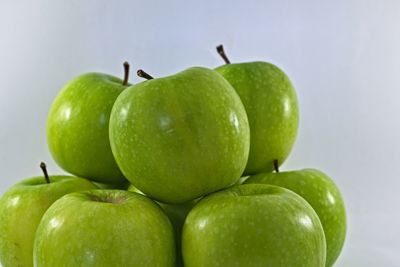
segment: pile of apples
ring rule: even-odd
[[[254,62],[231,64],[222,47],[218,45],[217,50],[227,64],[214,69],[194,67],[164,78],[155,78],[140,69],[137,74],[146,80],[134,85],[129,84],[129,64],[124,63],[125,77],[121,79],[106,74],[94,73],[83,74],[69,82],[56,97],[49,112],[47,127],[47,138],[50,151],[58,166],[75,176],[48,176],[45,164],[41,164],[43,176],[26,179],[10,188],[0,199],[0,260],[3,267],[114,266],[173,266],[202,267],[225,266],[319,267],[332,266],[340,254],[346,236],[346,217],[344,203],[338,188],[330,178],[321,171],[314,169],[280,172],[279,167],[289,155],[297,135],[299,116],[296,92],[286,74],[275,65],[265,62]]]

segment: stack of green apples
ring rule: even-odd
[[[43,176],[26,179],[10,188],[0,199],[0,260],[3,267],[120,266],[173,266],[202,267],[225,266],[319,267],[332,266],[340,254],[346,236],[346,217],[343,199],[335,183],[321,171],[313,169],[282,172],[278,169],[288,156],[296,139],[299,121],[299,110],[297,96],[292,84],[284,72],[275,65],[265,62],[254,62],[231,64],[222,47],[218,45],[217,50],[227,64],[213,69],[193,67],[168,77],[155,78],[140,69],[137,74],[146,80],[134,85],[129,84],[129,64],[124,63],[125,74],[123,79],[100,73],[88,73],[75,78],[62,89],[50,108],[47,126],[48,147],[56,163],[72,176],[49,176],[45,164],[41,164]]]

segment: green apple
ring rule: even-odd
[[[288,77],[283,71],[273,64],[261,61],[232,64],[226,60],[228,64],[216,68],[216,70],[226,78],[235,89],[244,104],[247,114],[250,126],[251,140],[249,157],[245,171],[246,175],[254,174],[266,171],[272,171],[273,160],[278,159],[281,164],[288,157],[296,138],[299,122],[299,111],[296,93]],[[226,58],[221,45],[217,50]]]
[[[338,188],[332,180],[327,175],[320,171],[315,169],[302,169],[304,170],[273,173],[263,173],[251,177],[244,183],[267,184],[280,186],[289,189],[303,197],[314,209],[318,215],[322,224],[325,233],[327,249],[326,267],[332,266],[338,257],[344,244],[346,233],[346,213],[343,199]]]
[[[140,194],[121,190],[99,190],[101,189],[69,194],[55,202],[44,215],[37,230],[34,247],[34,263],[36,267],[52,267],[73,266],[98,267],[121,266],[150,266],[171,267],[175,266],[175,246],[172,225],[159,206],[150,199]]]
[[[125,181],[123,182],[114,184],[106,183],[92,182],[100,189],[114,189],[127,190],[130,185],[131,184],[127,181]]]
[[[210,195],[204,198],[189,212],[184,225],[182,237],[182,250],[185,267],[205,266],[209,267],[218,266],[244,266],[248,267],[257,266],[286,267],[290,266],[303,267],[321,267],[325,266],[326,249],[324,233],[319,218],[313,209],[303,198],[289,190],[277,186],[259,185],[239,185]]]
[[[190,211],[196,204],[199,201],[197,200],[192,200],[185,203],[177,204],[167,204],[159,202],[158,203],[162,208],[170,220],[172,224],[174,229],[176,246],[177,251],[176,255],[177,259],[177,267],[183,267],[184,265],[181,251],[182,243],[181,244],[183,226],[187,215]]]
[[[156,201],[164,211],[170,220],[175,230],[175,232],[178,236],[177,240],[180,241],[180,236],[184,221],[185,221],[186,216],[199,200],[200,199],[196,199],[184,203],[178,204],[172,204],[164,203]],[[144,195],[146,195],[131,184],[128,189],[128,191],[133,192],[135,192]]]
[[[183,262],[181,252],[181,237],[183,225],[187,215],[191,209],[195,206],[199,199],[195,199],[181,204],[168,204],[156,201],[161,207],[165,213],[168,217],[174,229],[177,254],[177,266],[183,266]],[[144,195],[143,193],[134,186],[130,185],[127,191],[135,192]]]
[[[35,232],[44,213],[56,200],[68,193],[83,190],[93,189],[96,188],[90,181],[80,178],[68,176],[47,176],[47,171],[44,176],[48,179],[49,184],[44,177],[36,177],[23,180],[12,187],[0,198],[0,261],[3,267],[29,266],[33,266],[33,257],[32,257]]]
[[[110,122],[110,138],[112,151],[119,166],[129,181],[148,196],[165,203],[183,203],[201,196],[234,184],[240,177],[245,167],[249,150],[249,128],[246,113],[239,97],[229,83],[216,71],[199,67],[194,67],[168,77],[148,80],[126,89],[117,99],[111,113]]]
[[[68,83],[57,96],[53,103],[49,112],[47,126],[47,138],[50,151],[57,164],[66,171],[75,175],[104,183],[120,183],[126,180],[117,165],[111,151],[109,140],[109,119],[112,107],[117,97],[123,90],[129,86],[128,82],[129,65],[125,62],[125,77],[124,81],[110,75],[99,73],[88,73],[77,77]]]
[[[250,176],[244,176],[240,177],[240,179],[233,185],[240,185],[244,183]]]

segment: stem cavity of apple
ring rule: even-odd
[[[46,164],[43,162],[40,163],[40,168],[42,169],[45,180],[48,185],[50,182],[50,181],[47,170]]]
[[[154,79],[153,77],[141,69],[140,69],[138,70],[137,71],[137,75],[142,78],[144,78],[148,80]]]
[[[129,76],[129,70],[130,66],[128,62],[126,60],[123,64],[124,70],[124,78],[123,83],[122,85],[126,86],[128,84]]]
[[[227,58],[229,57],[227,57],[222,44],[220,46],[219,44],[216,48],[217,51],[220,56],[222,57],[226,64],[231,64],[230,60]]]
[[[279,173],[279,166],[278,159],[276,159],[273,161],[274,167],[274,169],[276,173]]]

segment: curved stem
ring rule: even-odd
[[[123,64],[124,70],[124,78],[123,83],[122,85],[126,86],[128,84],[129,76],[129,70],[130,66],[128,62],[126,60]]]
[[[40,168],[42,169],[45,180],[48,185],[50,182],[50,181],[47,171],[46,164],[43,162],[40,163]]]
[[[218,54],[222,57],[226,64],[230,64],[231,63],[227,56],[226,55],[225,51],[224,50],[222,43],[221,45],[219,45],[216,47]]]
[[[154,79],[153,77],[141,69],[140,69],[138,70],[137,71],[137,75],[142,78],[144,78],[148,80]]]
[[[278,159],[276,159],[273,161],[274,167],[274,169],[276,173],[279,173],[279,164]]]

